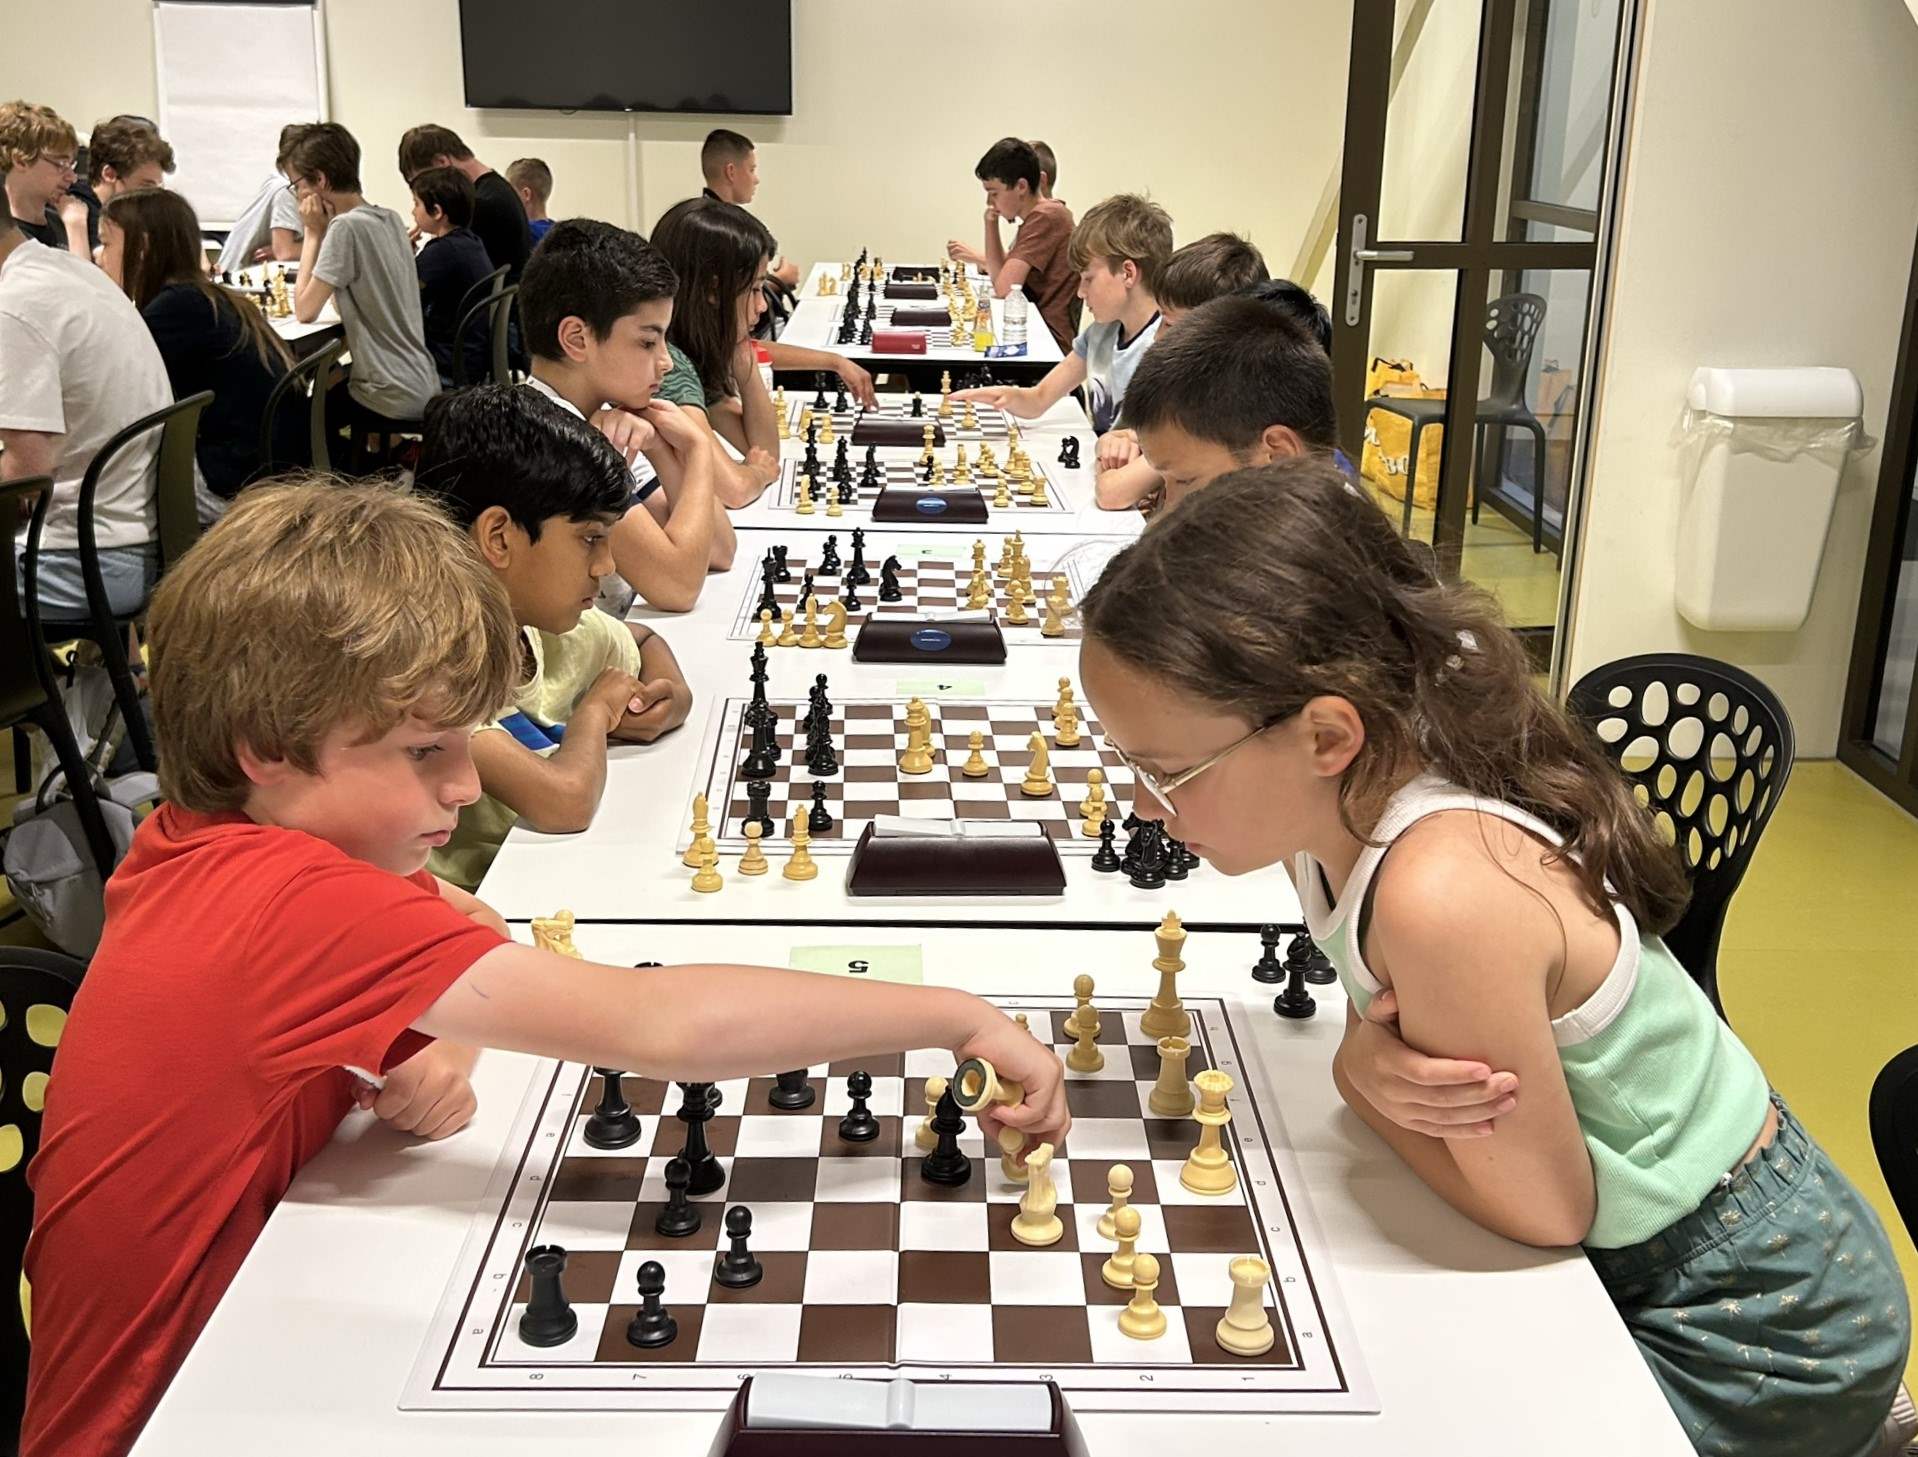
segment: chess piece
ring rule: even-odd
[[[1078,436],[1067,436],[1062,444],[1058,459],[1059,464],[1065,468],[1075,470],[1080,467],[1080,444]]]
[[[828,495],[825,515],[829,518],[841,518],[844,514],[843,499],[840,493],[836,490]]]
[[[692,878],[691,887],[695,892],[704,893],[718,892],[723,886],[723,878],[717,869],[717,850],[708,848],[702,852],[701,867]]]
[[[813,495],[813,480],[811,474],[800,474],[797,478],[795,489],[795,513],[800,514],[814,514]]]
[[[934,1125],[940,1101],[946,1090],[948,1080],[940,1076],[926,1079],[924,1094],[926,1114],[915,1133],[915,1144],[923,1152],[930,1152],[937,1147],[938,1134]]]
[[[742,829],[749,844],[738,866],[739,873],[748,876],[758,876],[767,873],[770,863],[763,851],[761,844],[763,829],[757,822],[747,822]]]
[[[1056,744],[1062,748],[1076,747],[1082,740],[1076,707],[1068,703],[1057,718]]]
[[[1094,767],[1088,771],[1087,779],[1088,793],[1079,806],[1081,816],[1090,817],[1096,809],[1100,811],[1102,818],[1107,803],[1104,786],[1106,777],[1100,768]],[[1088,831],[1088,837],[1097,836],[1097,830]]]
[[[1180,955],[1186,936],[1176,912],[1168,912],[1154,936],[1159,954],[1152,965],[1160,974],[1159,988],[1140,1024],[1142,1032],[1155,1039],[1169,1036],[1190,1037],[1191,1020],[1177,994],[1176,977],[1185,967]]]
[[[828,786],[823,780],[815,780],[812,785],[811,796],[812,803],[807,815],[809,835],[818,835],[828,833],[836,823],[827,806]]]
[[[961,427],[968,430],[977,430],[979,425],[973,401],[966,401],[964,407],[961,422]]]
[[[1307,983],[1320,985],[1331,984],[1337,981],[1337,973],[1330,960],[1307,932],[1295,936],[1287,955],[1298,951],[1305,963],[1304,979]]]
[[[1159,1039],[1157,1044],[1160,1063],[1158,1078],[1148,1097],[1148,1112],[1163,1118],[1184,1118],[1192,1115],[1195,1104],[1185,1069],[1192,1045],[1185,1038],[1169,1036]]]
[[[1113,1215],[1114,1233],[1117,1249],[1102,1265],[1101,1276],[1105,1284],[1112,1288],[1124,1290],[1132,1287],[1136,1257],[1136,1245],[1140,1235],[1142,1220],[1139,1210],[1128,1205],[1116,1210]]]
[[[926,705],[915,696],[908,703],[905,719],[908,732],[908,743],[898,765],[901,772],[916,775],[928,773],[932,769],[934,760],[930,745],[930,715]]]
[[[676,1239],[689,1236],[701,1228],[702,1214],[698,1206],[691,1203],[688,1196],[691,1180],[691,1166],[682,1158],[674,1157],[667,1161],[662,1177],[667,1191],[667,1201],[655,1219],[655,1230],[660,1236]]]
[[[797,881],[809,881],[818,875],[818,867],[809,854],[810,837],[807,822],[807,812],[803,807],[795,806],[792,812],[790,835],[792,847],[792,852],[782,871],[784,878]]]
[[[792,647],[797,645],[798,639],[794,629],[794,610],[789,607],[783,611],[781,630],[775,641],[777,647]]]
[[[575,959],[582,959],[573,942],[574,917],[571,911],[562,909],[550,917],[536,918],[530,923],[530,930],[535,948]]]
[[[931,1127],[936,1142],[933,1149],[921,1162],[920,1175],[925,1181],[943,1187],[958,1187],[968,1182],[971,1174],[971,1159],[959,1148],[958,1140],[965,1130],[965,1124],[950,1084],[941,1078],[942,1090],[937,1102]]]
[[[1059,579],[1055,576],[1053,590],[1045,600],[1045,613],[1041,628],[1041,635],[1050,638],[1063,637],[1065,629],[1063,615],[1064,602],[1063,595],[1058,588]]]
[[[771,786],[770,781],[761,779],[747,780],[748,808],[743,824],[753,824],[759,828],[762,837],[774,833],[776,827],[769,813]]]
[[[567,1262],[567,1251],[556,1245],[544,1245],[528,1250],[523,1264],[531,1282],[528,1304],[518,1323],[518,1335],[529,1346],[547,1348],[563,1344],[577,1332],[578,1316],[565,1295],[562,1278]]]
[[[1316,1013],[1316,1001],[1306,989],[1304,977],[1306,964],[1303,958],[1295,958],[1288,956],[1286,967],[1288,981],[1286,987],[1274,998],[1273,1009],[1278,1016],[1293,1020],[1311,1019]]]
[[[702,793],[696,795],[693,802],[692,837],[688,848],[681,857],[683,866],[697,869],[702,863],[702,854],[705,849],[712,846],[708,798]]]
[[[751,1211],[744,1205],[734,1205],[726,1211],[723,1223],[730,1247],[716,1258],[713,1279],[714,1283],[729,1289],[746,1289],[758,1284],[763,1277],[763,1266],[747,1247],[753,1223]]]
[[[641,1307],[628,1324],[626,1338],[629,1344],[640,1349],[663,1348],[676,1340],[678,1333],[677,1322],[664,1308],[661,1302],[665,1284],[663,1265],[656,1261],[641,1262],[636,1274],[636,1287],[641,1299]]]
[[[883,603],[896,603],[902,600],[903,594],[898,581],[898,574],[902,567],[897,556],[888,556],[882,564],[879,600]]]
[[[1030,619],[1025,609],[1023,596],[1018,590],[1016,579],[1010,586],[1005,621],[1009,624],[1019,626],[1028,624]]]
[[[1132,1272],[1132,1299],[1118,1317],[1119,1328],[1126,1336],[1140,1340],[1151,1340],[1161,1337],[1167,1329],[1167,1318],[1154,1297],[1160,1275],[1158,1260],[1148,1253],[1135,1256]]]
[[[1098,829],[1100,844],[1089,863],[1095,872],[1114,873],[1121,869],[1121,859],[1115,847],[1115,827],[1111,819],[1102,819]]]
[[[1031,756],[1028,768],[1020,787],[1023,795],[1035,798],[1048,796],[1054,791],[1049,771],[1049,752],[1042,734],[1036,731],[1029,737],[1028,746]]]
[[[1260,934],[1262,953],[1251,970],[1252,979],[1264,984],[1277,984],[1285,980],[1285,969],[1275,952],[1282,935],[1276,925],[1268,924],[1261,927]]]
[[[1094,989],[1094,981],[1090,975],[1082,973],[1075,977],[1073,987],[1075,1006],[1062,1025],[1065,1037],[1074,1038],[1078,1037],[1082,1019],[1089,1014],[1095,1037],[1100,1025],[1097,1012],[1091,1006]]]
[[[1055,729],[1060,727],[1062,719],[1069,711],[1076,714],[1076,705],[1074,691],[1069,677],[1061,676],[1058,680],[1059,693],[1052,711],[1052,719]]]
[[[1020,1081],[1000,1077],[989,1061],[982,1058],[970,1058],[959,1065],[948,1091],[961,1112],[974,1113],[996,1106],[1010,1106],[1023,1102],[1024,1090]],[[1022,1158],[1027,1143],[1026,1134],[1003,1123],[996,1136],[1001,1152],[1001,1173],[1010,1182],[1023,1183],[1027,1177]]]
[[[972,476],[965,446],[962,442],[955,447],[955,458],[953,466],[953,477],[956,483],[963,484],[969,484]]]
[[[997,483],[991,504],[994,509],[1009,509],[1013,504],[1009,484],[1005,478],[1001,477]]]
[[[585,1124],[582,1136],[589,1146],[600,1149],[614,1149],[627,1147],[638,1140],[642,1131],[642,1122],[624,1096],[621,1071],[614,1069],[594,1068],[603,1080],[602,1095],[594,1111]]]
[[[1108,827],[1107,818],[1107,807],[1103,802],[1093,805],[1092,810],[1082,822],[1082,835],[1087,838],[1103,838]]]
[[[1208,1069],[1199,1073],[1195,1080],[1199,1094],[1199,1106],[1192,1116],[1201,1124],[1200,1141],[1181,1168],[1180,1183],[1189,1190],[1201,1194],[1224,1194],[1237,1185],[1237,1174],[1223,1144],[1223,1128],[1232,1120],[1226,1099],[1234,1084],[1230,1076],[1216,1069]]]
[[[824,646],[829,649],[844,649],[849,645],[845,630],[848,619],[848,609],[844,600],[834,600],[828,607],[826,630],[824,640]]]
[[[970,732],[968,740],[970,753],[962,768],[962,776],[970,778],[984,778],[991,772],[982,752],[983,732],[975,730]]]
[[[817,596],[807,596],[805,600],[805,625],[797,644],[803,649],[817,649],[823,645],[823,640],[818,630],[817,619]]]
[[[1040,1143],[1027,1155],[1026,1166],[1028,1176],[1026,1192],[1019,1201],[1018,1212],[1011,1221],[1011,1235],[1022,1244],[1039,1247],[1056,1244],[1063,1237],[1063,1223],[1056,1211],[1057,1194],[1050,1168],[1053,1152],[1052,1143]]]
[[[782,1111],[796,1111],[812,1106],[816,1099],[816,1091],[810,1086],[805,1068],[777,1074],[774,1086],[768,1090],[767,1099],[769,1105]]]
[[[989,586],[986,573],[981,569],[975,569],[970,579],[966,607],[971,610],[984,609],[990,605]]]
[[[760,646],[770,647],[776,645],[776,635],[771,626],[774,614],[772,610],[761,610],[759,614],[760,630],[755,643]]]
[[[865,1071],[856,1071],[849,1075],[847,1082],[850,1107],[837,1126],[841,1140],[856,1143],[870,1142],[878,1138],[882,1127],[867,1105],[872,1091],[872,1078]]]
[[[1241,1256],[1230,1260],[1229,1274],[1233,1289],[1230,1306],[1216,1326],[1215,1337],[1218,1345],[1228,1353],[1244,1357],[1256,1357],[1270,1350],[1275,1342],[1274,1331],[1264,1303],[1264,1289],[1271,1276],[1270,1265],[1258,1256]]]
[[[1099,1217],[1096,1227],[1099,1235],[1108,1240],[1117,1240],[1116,1220],[1119,1213],[1128,1207],[1135,1180],[1133,1172],[1126,1164],[1115,1164],[1110,1167],[1108,1173],[1108,1191],[1111,1201],[1107,1210]]]
[[[922,453],[916,459],[916,463],[921,465],[933,462],[935,458],[934,450],[937,428],[934,424],[927,424],[922,430]]]
[[[1065,1066],[1072,1071],[1090,1073],[1100,1071],[1105,1066],[1105,1058],[1096,1041],[1100,1025],[1097,1011],[1088,1003],[1080,1008],[1075,1035],[1075,1044],[1065,1058]],[[1089,982],[1091,978],[1083,977],[1079,979]]]
[[[717,1191],[725,1182],[725,1170],[709,1147],[705,1126],[715,1112],[710,1096],[715,1090],[714,1085],[706,1083],[682,1083],[682,1104],[675,1116],[687,1126],[686,1140],[681,1155],[690,1170],[689,1195],[698,1197]]]

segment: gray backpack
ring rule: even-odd
[[[16,806],[3,857],[4,874],[15,900],[42,934],[61,949],[82,959],[89,958],[98,945],[104,922],[103,884],[77,810],[70,797],[55,794],[58,774],[44,780],[37,796],[23,797]],[[155,799],[158,792],[154,775],[136,772],[112,781],[95,780],[97,796],[118,865],[128,851],[139,816],[137,806]]]

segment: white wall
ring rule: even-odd
[[[848,256],[865,245],[891,258],[930,257],[954,234],[977,243],[984,199],[970,169],[990,143],[1006,133],[1046,139],[1060,155],[1061,196],[1078,211],[1116,190],[1147,190],[1172,213],[1181,241],[1224,227],[1248,233],[1282,268],[1297,248],[1340,141],[1350,16],[1345,0],[1212,0],[1177,12],[1154,0],[1065,5],[982,0],[962,8],[932,0],[794,0],[795,115],[790,118],[641,117],[641,206],[628,214],[624,116],[467,110],[463,105],[457,0],[327,0],[333,118],[353,130],[366,150],[365,182],[374,200],[402,206],[407,196],[393,160],[399,134],[427,120],[454,126],[482,158],[500,169],[519,155],[542,155],[556,171],[555,216],[583,212],[644,226],[699,186],[697,147],[712,124],[731,124],[758,140],[762,189],[754,206],[796,260]],[[0,49],[0,97],[25,96],[51,104],[84,132],[93,120],[124,110],[151,114],[155,100],[149,0],[61,0],[61,30],[86,40],[51,66],[29,46]],[[981,46],[978,38],[1004,34],[1018,40]]]
[[[1918,171],[1910,141],[1918,135],[1918,31],[1900,0],[1859,0],[1841,7],[1805,7],[1792,0],[1652,0],[1633,121],[1582,561],[1573,606],[1568,680],[1614,657],[1682,649],[1738,663],[1771,685],[1788,705],[1804,756],[1834,753],[1879,451],[1855,454],[1845,475],[1810,617],[1795,634],[1714,634],[1690,628],[1673,608],[1674,551],[1680,496],[1678,456],[1670,439],[1695,365],[1847,365],[1863,381],[1866,431],[1882,437],[1918,220]]]

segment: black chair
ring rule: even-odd
[[[505,280],[511,265],[501,265],[483,278],[477,281],[467,290],[455,312],[457,318],[464,318],[473,307],[484,298],[494,296],[505,287]]]
[[[1502,475],[1507,427],[1525,428],[1534,435],[1532,536],[1534,553],[1543,550],[1543,513],[1545,431],[1524,399],[1529,367],[1546,306],[1542,296],[1519,292],[1489,302],[1483,340],[1494,361],[1490,394],[1476,404],[1477,460],[1484,461],[1486,431],[1497,427],[1500,441],[1494,484]],[[1405,418],[1411,425],[1402,529],[1408,535],[1411,529],[1420,436],[1426,427],[1442,424],[1447,401],[1442,398],[1404,398],[1381,394],[1368,397],[1365,406]],[[1474,495],[1473,520],[1477,520],[1482,489]]]
[[[31,789],[30,746],[23,729],[29,723],[46,734],[62,772],[103,883],[115,865],[114,846],[96,796],[94,783],[63,705],[53,663],[39,625],[37,607],[37,541],[51,492],[50,477],[33,477],[0,486],[0,542],[7,543],[0,564],[0,722],[13,728],[17,789],[24,794]],[[13,543],[22,509],[35,496],[24,580],[17,576]]]
[[[1869,1123],[1877,1159],[1895,1205],[1912,1239],[1918,1242],[1918,1046],[1913,1046],[1894,1056],[1876,1077],[1869,1099]]]
[[[1590,671],[1570,690],[1567,709],[1587,725],[1634,785],[1634,793],[1674,835],[1692,885],[1691,902],[1679,923],[1664,935],[1664,941],[1724,1015],[1716,974],[1716,956],[1728,905],[1749,864],[1759,838],[1783,792],[1795,758],[1795,733],[1781,701],[1761,681],[1730,665],[1686,654],[1649,654],[1619,660]]]
[[[33,1196],[24,1174],[39,1147],[45,1091],[61,1029],[84,971],[83,963],[57,952],[0,945],[0,1081],[0,1134],[8,1134],[0,1144],[0,1241],[4,1241],[5,1268],[17,1273],[9,1285],[8,1311],[0,1317],[0,1450],[15,1452],[23,1416],[30,1346],[27,1291],[18,1277],[33,1219]]]
[[[286,466],[307,466],[322,473],[330,469],[326,414],[326,393],[334,385],[333,366],[345,348],[344,339],[335,340],[295,363],[276,383],[263,411],[259,439],[260,477],[265,477]],[[298,393],[307,403],[309,449],[307,460],[282,460],[275,455],[276,425],[290,395]]]
[[[94,508],[99,480],[107,464],[120,452],[155,430],[161,431],[155,490],[157,530],[161,574],[197,540],[200,531],[194,481],[195,453],[199,416],[214,396],[207,390],[136,420],[109,439],[94,457],[82,479],[77,505],[80,559],[90,615],[86,622],[42,622],[48,640],[79,636],[96,641],[112,681],[116,700],[141,769],[157,773],[157,759],[127,658],[126,633],[138,613],[115,614],[107,596],[94,530]],[[40,526],[46,509],[44,502],[36,511],[28,549],[29,570],[36,573]]]
[[[506,384],[511,382],[509,343],[512,310],[516,306],[517,284],[499,290],[479,300],[461,314],[455,332],[454,378],[456,389],[474,382],[468,360],[469,326],[482,315],[486,316],[490,356],[490,378],[493,383]]]

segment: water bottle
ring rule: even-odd
[[[1028,312],[1028,301],[1020,285],[1011,290],[1004,301],[1002,323],[1002,342],[1008,345],[1022,345],[1027,342]]]

